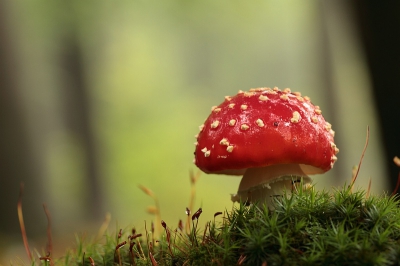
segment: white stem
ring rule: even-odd
[[[283,164],[281,165],[276,165],[264,167],[247,169],[239,185],[238,193],[232,196],[232,201],[255,202],[265,203],[272,209],[273,198],[279,196],[283,195],[284,191],[290,193],[302,178],[304,184],[311,183],[311,178],[306,175],[298,164]]]

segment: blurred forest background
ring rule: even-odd
[[[139,231],[154,218],[145,209],[154,202],[137,187],[141,184],[151,189],[159,197],[162,217],[171,227],[184,218],[190,195],[189,171],[198,171],[192,163],[195,138],[199,126],[209,114],[211,106],[219,104],[224,96],[255,87],[289,87],[311,97],[313,103],[320,106],[326,119],[333,124],[340,153],[334,168],[327,174],[315,177],[316,187],[330,189],[350,181],[353,166],[358,164],[365,141],[366,129],[370,125],[370,140],[356,186],[365,188],[371,177],[373,193],[378,194],[393,190],[397,173],[391,162],[394,155],[399,155],[399,89],[399,4],[374,6],[373,1],[223,1],[164,1],[125,0],[115,1],[0,1],[0,262],[5,264],[16,254],[25,258],[16,210],[20,183],[24,182],[23,209],[27,231],[32,247],[40,249],[46,245],[46,219],[42,204],[46,203],[51,213],[55,251],[62,252],[73,245],[74,233],[96,234],[108,211],[112,215],[111,228],[135,226]],[[197,183],[195,209],[203,207],[203,223],[216,212],[231,208],[230,193],[236,192],[240,177],[202,175]]]

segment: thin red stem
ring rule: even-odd
[[[18,213],[18,215],[23,241],[26,252],[30,260],[31,262],[32,260],[32,254],[31,254],[27,238],[26,231],[24,223],[22,208],[22,198],[24,185],[21,181],[20,186],[20,190],[17,207]]]
[[[400,186],[400,172],[399,172],[396,186],[394,191],[392,192],[391,196],[394,196],[397,192]]]
[[[350,185],[350,190],[352,193],[352,189],[355,182],[358,176],[359,171],[361,167],[362,162],[367,148],[369,141],[369,126],[367,126],[367,132],[365,145],[363,149],[359,164],[358,163],[358,167],[356,173],[352,179]]]

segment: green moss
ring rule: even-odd
[[[332,193],[325,191],[316,191],[313,187],[275,200],[275,207],[272,211],[260,204],[249,205],[241,204],[232,210],[217,214],[214,220],[209,222],[200,230],[197,225],[201,212],[193,213],[191,229],[188,233],[181,229],[170,228],[164,223],[164,233],[158,241],[152,238],[153,230],[141,232],[141,236],[136,232],[124,232],[119,236],[107,236],[101,241],[86,241],[77,236],[77,249],[57,261],[61,265],[92,265],[89,257],[94,260],[94,265],[297,265],[400,265],[400,214],[397,197],[382,196],[366,198],[366,193],[362,191],[352,193],[349,188],[338,189]]]

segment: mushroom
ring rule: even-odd
[[[312,104],[309,97],[293,92],[289,89],[280,90],[275,87],[274,89],[266,88],[256,88],[246,92],[240,91],[234,96],[226,96],[224,101],[220,105],[212,107],[211,113],[204,123],[199,127],[200,131],[197,137],[194,162],[204,173],[213,174],[243,175],[237,193],[231,196],[232,201],[254,202],[267,203],[268,207],[273,208],[272,198],[283,194],[284,189],[291,192],[300,181],[305,185],[311,183],[312,179],[307,175],[320,174],[331,169],[337,159],[336,155],[339,151],[334,142],[334,133],[330,123],[326,122],[319,107]]]

